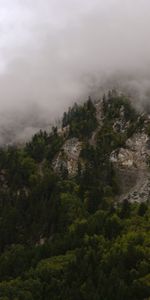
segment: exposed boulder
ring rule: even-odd
[[[53,167],[56,172],[60,174],[62,174],[66,172],[69,176],[74,176],[77,174],[78,168],[79,158],[80,152],[82,148],[82,142],[81,142],[76,138],[72,138],[66,141],[61,149],[61,150],[53,162]]]
[[[111,153],[110,159],[114,166],[117,174],[120,185],[120,200],[127,199],[132,202],[135,201],[140,202],[148,200],[150,192],[150,180],[149,167],[148,163],[150,158],[150,141],[148,135],[142,132],[134,134],[131,138],[127,140],[124,148],[120,148],[116,150]]]
[[[130,121],[127,121],[125,117],[125,109],[124,105],[121,105],[121,109],[120,107],[118,118],[114,121],[113,128],[114,132],[116,132],[123,133],[127,131],[130,125]]]
[[[124,167],[131,168],[129,167],[143,169],[147,169],[147,163],[149,156],[150,158],[150,153],[149,138],[147,134],[143,133],[138,133],[134,135],[133,136],[133,137],[127,140],[126,143],[125,148],[121,148],[116,150],[112,152],[110,159],[113,163],[123,168]]]

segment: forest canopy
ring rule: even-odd
[[[60,135],[58,130],[55,126],[50,133],[42,131],[33,136],[32,140],[23,147],[10,146],[0,149],[0,300],[88,300],[148,300],[150,296],[150,215],[149,201],[140,203],[132,203],[127,200],[122,202],[116,202],[116,196],[119,192],[119,186],[113,165],[108,158],[113,150],[124,145],[126,139],[134,133],[141,126],[142,122],[128,100],[123,97],[115,97],[110,94],[107,102],[103,98],[103,107],[105,114],[102,128],[98,126],[95,106],[90,97],[86,103],[78,105],[76,104],[63,115],[62,128],[70,127],[66,135]],[[80,167],[75,177],[63,176],[56,173],[52,164],[53,160],[60,150],[65,140],[74,137],[84,142],[80,157],[84,163],[84,168]],[[114,132],[112,126],[112,119],[116,118],[123,104],[125,108],[125,119],[131,122],[125,133]],[[91,145],[89,140],[96,129],[96,145]]]

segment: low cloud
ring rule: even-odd
[[[149,38],[150,16],[150,0],[107,0],[103,1],[93,0],[23,0],[4,0],[0,0],[0,30],[1,34],[0,53],[0,143],[6,143],[6,131],[11,140],[31,135],[34,131],[51,123],[62,114],[65,109],[75,101],[81,101],[89,95],[113,87],[117,87],[133,94],[136,102],[140,107],[149,102],[150,86],[150,45]]]

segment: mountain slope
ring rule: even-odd
[[[95,103],[89,98],[87,102],[79,105],[75,104],[63,117],[62,128],[52,128],[52,132],[41,131],[33,136],[32,140],[23,147],[19,148],[13,146],[0,149],[0,300],[6,300],[50,300],[81,300],[97,300],[101,299],[110,300],[148,300],[150,293],[150,245],[149,232],[150,228],[149,185],[149,138],[150,132],[149,115],[141,114],[134,109],[130,100],[114,91]]]
[[[69,127],[76,122],[74,115],[78,113],[79,108],[76,105],[72,114],[74,113],[68,122],[66,127],[64,127],[60,134],[67,133],[65,142],[60,151],[56,156],[53,162],[54,171],[60,174],[63,172],[71,176],[77,175],[79,166],[84,168],[85,162],[82,158],[81,152],[85,145],[91,146],[95,149],[97,147],[98,137],[101,133],[104,134],[103,139],[107,139],[110,134],[110,142],[114,143],[114,150],[110,153],[111,145],[108,150],[109,152],[108,159],[112,163],[119,181],[120,193],[119,200],[127,199],[131,201],[147,201],[149,196],[150,189],[149,178],[150,141],[148,130],[150,122],[149,115],[141,114],[134,110],[131,103],[122,95],[120,95],[113,91],[108,97],[95,103],[95,114],[97,121],[96,127],[87,138],[87,135],[81,136],[74,133],[70,133],[72,129]],[[71,112],[68,112],[68,119],[71,114]],[[65,113],[65,117],[67,120],[67,114]]]

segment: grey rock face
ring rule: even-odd
[[[112,152],[110,159],[113,163],[118,165],[123,168],[125,167],[130,168],[136,168],[143,169],[147,169],[147,161],[150,156],[150,150],[148,146],[149,144],[149,139],[146,133],[139,133],[134,135],[132,135],[134,136],[126,141],[126,146],[125,148],[121,148]]]
[[[131,202],[144,202],[148,200],[150,195],[150,176],[149,178],[148,174],[143,174],[143,177],[140,176],[139,180],[138,180],[136,185],[130,191],[127,195],[123,195],[122,200],[126,199]]]
[[[80,152],[82,148],[82,142],[80,142],[77,138],[74,138],[67,140],[64,144],[60,152],[57,156],[53,162],[53,167],[56,172],[61,174],[61,173],[65,172],[69,175],[71,176],[75,176],[77,173],[78,169],[78,165]]]
[[[142,130],[135,134],[130,138],[126,142],[125,146],[118,149],[112,152],[110,156],[110,160],[113,164],[115,168],[118,177],[118,181],[120,186],[120,194],[118,198],[120,202],[121,200],[127,199],[132,202],[137,201],[139,202],[146,201],[150,198],[150,172],[149,168],[150,156],[150,140],[149,136],[145,132],[145,128],[150,123],[148,116],[144,116],[145,120]],[[76,138],[71,138],[66,141],[58,154],[53,161],[53,167],[56,172],[61,175],[66,174],[71,177],[76,176],[78,171],[79,165],[84,169],[84,162],[80,158],[80,153],[84,144]],[[120,108],[119,114],[114,118],[112,126],[114,133],[125,134],[126,136],[126,133],[130,127],[130,121],[127,121],[125,117],[125,108],[123,104]],[[96,146],[96,141],[98,132],[102,128],[105,121],[105,118],[103,106],[103,101],[101,100],[95,103],[96,111],[96,115],[98,123],[98,127],[93,133],[89,141],[90,145],[94,147]],[[66,129],[60,130],[59,134],[67,138],[68,134],[69,127],[64,128]]]
[[[120,200],[127,199],[132,202],[136,201],[139,202],[146,201],[149,199],[150,191],[150,176],[148,162],[150,158],[150,154],[149,139],[148,135],[144,133],[138,133],[133,135],[133,137],[127,140],[124,148],[121,148],[112,152],[110,158],[111,161],[114,165],[116,169],[120,183],[120,187],[121,191]]]

